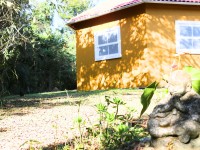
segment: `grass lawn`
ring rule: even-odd
[[[11,137],[7,139],[7,141],[0,137],[0,140],[4,140],[5,142],[1,142],[0,149],[4,150],[9,149],[14,146],[18,147],[25,142],[32,139],[43,142],[42,146],[47,146],[55,143],[51,143],[50,140],[51,135],[47,136],[46,134],[51,133],[54,138],[56,133],[50,132],[53,125],[50,125],[50,129],[46,129],[44,121],[51,120],[56,121],[62,130],[62,132],[67,129],[68,130],[65,126],[73,126],[73,120],[75,116],[76,118],[78,107],[78,103],[81,102],[81,106],[80,108],[83,114],[87,114],[87,116],[90,120],[90,118],[97,119],[95,111],[95,106],[99,103],[105,103],[105,96],[116,97],[121,98],[128,106],[133,108],[137,111],[134,114],[137,119],[142,108],[142,106],[140,103],[140,97],[144,90],[138,89],[113,89],[111,90],[104,90],[90,91],[88,92],[72,90],[74,91],[63,91],[40,93],[32,94],[28,94],[23,97],[17,96],[19,95],[0,98],[0,134],[10,135]],[[156,91],[150,106],[144,115],[151,113],[152,110],[155,105],[159,101],[166,95],[166,89],[160,89]],[[26,132],[25,128],[28,126],[32,126],[27,128],[33,128],[34,134],[26,135],[22,135],[22,133]],[[64,142],[63,136],[61,132],[58,136],[57,134],[60,143]],[[126,108],[120,107],[119,113],[123,113]],[[14,126],[18,130],[19,134],[14,136],[13,134],[18,131],[13,130]],[[12,123],[19,121],[19,126],[15,125]],[[17,146],[16,140],[17,136],[20,139]],[[44,127],[46,131],[43,134],[41,133]],[[45,135],[48,142],[45,144],[46,141],[44,139]],[[37,133],[37,131],[41,129],[40,133]],[[8,139],[13,138],[13,141]],[[48,121],[47,124],[51,124]],[[34,122],[30,124],[30,122]],[[54,141],[54,139],[51,140]]]
[[[54,107],[64,105],[77,105],[77,102],[81,101],[82,105],[95,105],[101,102],[104,102],[105,98],[105,96],[118,97],[122,98],[125,102],[129,103],[131,107],[132,106],[135,107],[137,111],[141,111],[140,97],[143,91],[142,89],[112,89],[111,90],[107,90],[85,91],[79,91],[75,90],[50,92],[41,93],[29,94],[24,95],[26,96],[21,97],[18,95],[7,96],[2,98],[0,98],[0,119],[13,114],[17,113],[22,109],[26,108],[29,109],[33,109],[37,107],[46,108]],[[154,104],[162,99],[166,94],[166,90],[164,89],[158,89],[155,94],[153,98],[152,103],[150,106],[154,107]],[[152,108],[146,110],[148,114],[150,112],[147,110],[152,110]]]

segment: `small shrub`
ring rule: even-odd
[[[121,106],[125,106],[127,104],[121,99],[116,97],[114,98],[110,98],[112,97],[105,96],[105,103],[100,103],[96,105],[97,112],[99,115],[99,123],[90,127],[85,127],[87,130],[87,134],[83,134],[83,128],[85,125],[83,120],[78,114],[78,118],[76,120],[77,125],[78,123],[78,128],[80,135],[77,140],[77,137],[74,141],[74,148],[77,149],[107,149],[111,150],[114,149],[122,149],[133,146],[133,143],[148,135],[144,128],[137,124],[135,124],[132,126],[131,122],[133,119],[133,113],[137,110],[133,109],[127,109],[128,113],[121,115],[118,114]],[[79,114],[80,108],[80,104],[79,107],[78,112]],[[110,110],[114,110],[111,113]]]

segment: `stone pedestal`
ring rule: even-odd
[[[151,146],[154,147],[155,150],[200,150],[200,137],[195,139],[191,140],[189,143],[185,144],[179,141],[180,140],[176,137],[163,137],[161,138],[156,138],[151,140]]]
[[[148,124],[147,123],[148,130],[152,138],[151,143],[151,147],[152,145],[155,149],[162,150],[200,150],[200,95],[194,91],[193,92],[192,85],[192,81],[189,75],[185,72],[181,70],[176,71],[172,72],[168,82],[168,88],[169,94],[167,102],[156,106],[151,114],[150,113]]]

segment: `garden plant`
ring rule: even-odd
[[[105,96],[105,101],[104,103],[100,103],[95,106],[98,114],[98,123],[96,124],[92,124],[92,126],[86,126],[85,121],[79,114],[81,107],[80,102],[79,105],[78,112],[78,116],[75,120],[75,124],[76,124],[80,135],[75,138],[73,143],[70,143],[73,145],[65,145],[65,149],[70,147],[76,149],[110,149],[108,150],[122,149],[127,148],[125,149],[130,149],[136,146],[136,142],[137,143],[142,139],[148,136],[148,134],[144,126],[142,126],[139,122],[133,123],[133,114],[137,111],[133,108],[126,108],[127,112],[124,114],[119,114],[119,110],[122,106],[125,107],[126,103],[120,98],[115,97],[113,98],[109,96]],[[85,133],[84,131],[85,128]]]

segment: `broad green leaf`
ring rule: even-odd
[[[156,81],[154,82],[144,89],[144,91],[142,95],[141,96],[141,103],[143,106],[142,111],[141,109],[140,118],[142,115],[146,110],[150,104],[150,103],[155,91],[158,84]]]
[[[192,87],[199,95],[200,93],[200,69],[197,69],[191,66],[187,66],[182,69],[191,75],[192,83]]]
[[[200,94],[200,80],[195,80],[193,81],[192,82],[192,86],[195,91],[199,94]]]

